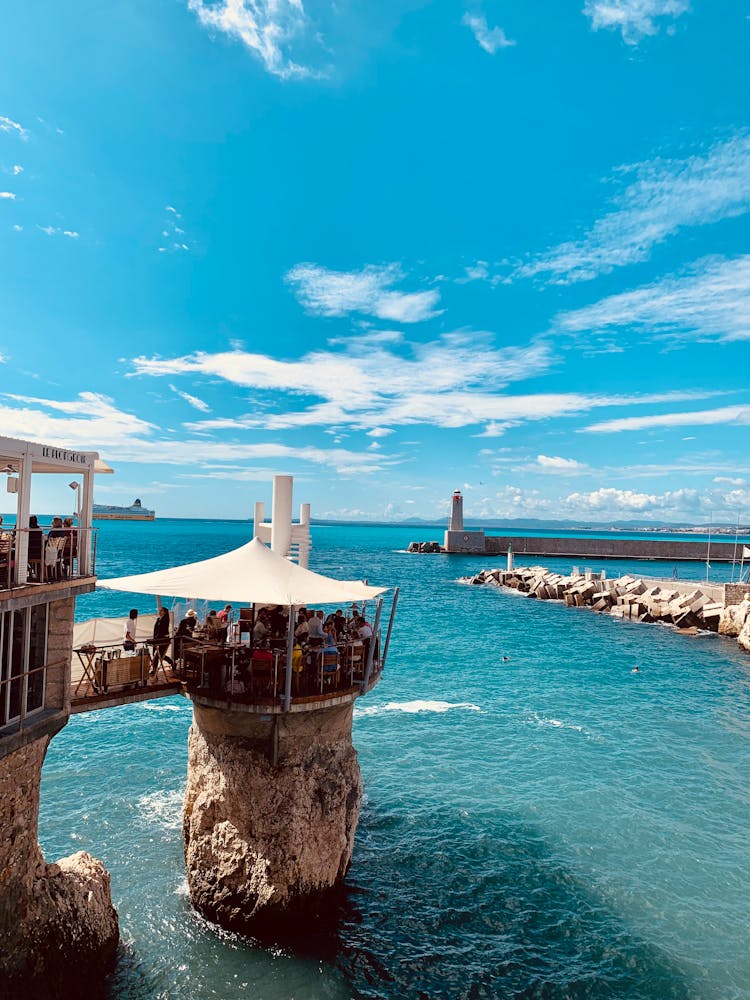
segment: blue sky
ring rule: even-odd
[[[73,4],[14,4],[4,11],[0,50],[0,434],[98,450],[117,472],[97,480],[97,500],[128,504],[136,495],[162,515],[248,517],[255,499],[268,499],[273,472],[294,473],[297,501],[310,500],[314,517],[442,517],[452,489],[463,488],[468,516],[723,521],[750,520],[750,244],[750,134],[747,63],[750,7],[734,0],[484,0],[480,2],[245,0],[81,0]],[[39,511],[71,506],[65,483],[40,485],[33,501]]]

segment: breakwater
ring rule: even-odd
[[[411,542],[409,552],[436,552],[496,556],[505,555],[510,547],[516,555],[539,557],[563,557],[579,559],[609,558],[614,559],[678,561],[715,562],[731,563],[739,554],[741,546],[735,546],[734,542],[666,540],[655,539],[605,538],[592,536],[558,537],[532,536],[485,536],[480,532],[469,531],[464,535],[451,531],[448,545],[442,545],[438,542]]]
[[[627,576],[608,580],[589,573],[566,576],[551,572],[543,567],[525,567],[506,570],[484,570],[474,576],[462,578],[465,583],[506,587],[525,593],[532,599],[562,601],[569,607],[587,607],[594,611],[616,617],[648,623],[662,622],[683,630],[708,630],[736,638],[742,648],[750,653],[750,593],[746,594],[736,585],[702,587],[697,583],[653,581]]]

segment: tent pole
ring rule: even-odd
[[[392,604],[391,606],[389,620],[385,643],[381,659],[381,672],[385,667],[386,659],[390,640],[393,623],[399,595],[399,587],[396,587],[394,593]]]
[[[294,640],[295,616],[295,605],[290,605],[289,610],[286,665],[285,688],[283,708],[285,712],[289,711],[291,701],[292,667]]]
[[[362,687],[363,693],[367,691],[371,673],[376,641],[382,609],[383,602],[382,598],[378,598],[377,601],[375,619],[372,629],[372,635],[369,646],[365,674]]]

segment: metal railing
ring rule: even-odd
[[[47,670],[65,667],[67,660],[61,659],[11,675],[0,680],[0,732],[8,726],[21,731],[25,728],[26,719],[31,719],[45,710]]]
[[[0,590],[9,590],[29,584],[48,584],[63,580],[84,578],[95,574],[97,529],[39,527],[41,528],[16,528],[0,530]],[[26,581],[21,583],[20,553],[22,549],[22,535],[26,551]]]
[[[239,644],[221,645],[190,639],[184,639],[172,671],[185,682],[189,694],[241,704],[280,704],[284,697],[287,665],[285,648],[265,651]],[[321,647],[308,647],[292,661],[292,700],[314,701],[327,699],[345,693],[357,693],[374,684],[381,674],[380,634],[369,642],[351,641],[340,644],[335,655]]]

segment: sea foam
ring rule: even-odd
[[[429,713],[443,713],[456,709],[469,711],[482,712],[481,708],[475,704],[466,702],[458,703],[451,703],[442,701],[417,700],[406,702],[390,702],[383,705],[363,707],[355,710],[355,716],[369,716],[395,712],[400,712],[408,714]]]

